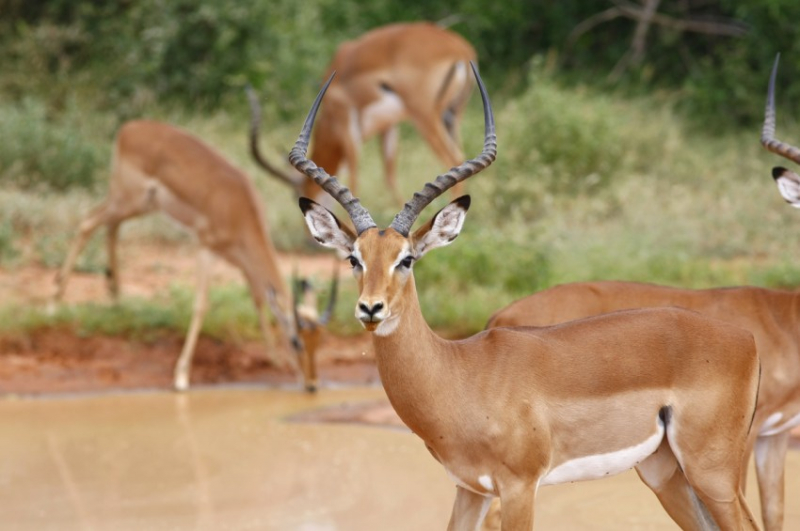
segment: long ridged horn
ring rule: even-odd
[[[800,164],[800,149],[778,140],[774,138],[776,128],[775,105],[774,91],[777,72],[780,56],[780,52],[776,56],[770,78],[767,98],[765,110],[765,118],[762,130],[761,141],[762,145],[769,151],[782,156],[796,163]]]
[[[249,135],[251,155],[258,165],[269,174],[275,177],[282,182],[290,186],[294,190],[298,192],[303,184],[303,180],[302,176],[293,175],[283,171],[268,161],[262,154],[259,147],[259,136],[261,111],[255,91],[248,83],[245,88],[251,112],[251,119]]]
[[[424,208],[444,192],[456,184],[478,173],[490,165],[496,159],[497,143],[494,119],[491,106],[487,92],[478,72],[476,65],[470,61],[481,95],[483,104],[485,125],[485,137],[483,151],[475,158],[467,161],[445,173],[436,177],[434,181],[426,183],[422,191],[414,193],[413,198],[406,203],[402,211],[396,215],[391,225],[396,231],[405,236],[409,234],[410,228]]]
[[[335,76],[335,71],[330,77],[317,96],[309,112],[300,134],[289,156],[290,163],[297,169],[311,178],[323,189],[341,204],[351,219],[358,235],[370,228],[377,227],[369,213],[353,195],[349,189],[341,184],[334,176],[330,176],[324,169],[319,167],[312,161],[306,158],[310,135],[316,115],[320,105],[322,98]]]

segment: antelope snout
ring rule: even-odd
[[[357,303],[356,312],[356,316],[368,330],[371,330],[386,318],[386,313],[385,311],[386,305],[381,301],[362,300]]]

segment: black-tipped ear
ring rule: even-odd
[[[300,197],[298,201],[301,210],[304,215],[305,213],[313,207],[317,203],[310,199],[305,197]]]
[[[772,175],[773,179],[777,179],[783,176],[785,172],[789,171],[786,168],[782,167],[774,167],[772,170]]]
[[[470,195],[467,194],[460,197],[453,201],[453,202],[457,204],[466,211],[468,210],[471,204],[471,199]]]

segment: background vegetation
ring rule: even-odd
[[[783,52],[778,84],[778,136],[800,144],[798,117],[800,54],[800,4],[795,0],[681,0],[660,2],[661,23],[650,26],[641,61],[630,56],[636,23],[628,14],[643,4],[619,0],[491,2],[485,0],[265,1],[244,2],[171,0],[0,0],[0,196],[0,267],[12,268],[31,263],[58,266],[82,214],[104,194],[112,134],[123,121],[147,115],[182,125],[214,145],[254,176],[265,196],[274,236],[282,248],[313,252],[289,191],[259,176],[245,150],[247,114],[241,87],[249,80],[263,96],[266,149],[276,156],[293,142],[301,118],[338,43],[383,23],[421,19],[447,22],[476,46],[497,114],[500,156],[494,167],[467,185],[475,200],[463,235],[454,246],[427,256],[416,268],[425,313],[434,326],[458,335],[480,329],[492,311],[525,294],[564,281],[608,278],[631,279],[698,287],[725,284],[795,286],[800,278],[793,230],[798,214],[784,205],[769,179],[770,166],[782,163],[758,145],[766,81],[775,52]],[[188,286],[177,285],[170,297],[154,301],[127,300],[114,310],[118,318],[93,320],[94,307],[59,312],[48,319],[37,309],[6,309],[1,319],[7,327],[71,323],[112,333],[185,325],[189,303]],[[403,190],[409,195],[442,168],[409,126],[401,142],[400,167]],[[227,329],[215,319],[233,319],[247,329],[258,330],[244,290],[225,288],[217,292],[207,331]],[[386,223],[395,209],[383,190],[375,145],[364,149],[362,199]],[[153,220],[133,222],[123,230],[124,242],[156,239],[176,245],[193,245],[180,232]],[[474,100],[462,130],[468,154],[481,149],[480,103]],[[101,271],[106,259],[98,236],[81,259],[83,270]],[[352,286],[345,286],[338,327],[355,331],[351,316]],[[685,30],[686,21],[706,23],[733,36]],[[586,22],[605,12],[609,19],[590,28]]]

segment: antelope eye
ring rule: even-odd
[[[348,258],[350,265],[354,268],[358,267],[360,264],[359,260],[352,255],[348,257]]]
[[[399,265],[407,269],[411,267],[413,262],[413,257],[409,255],[402,260]]]

